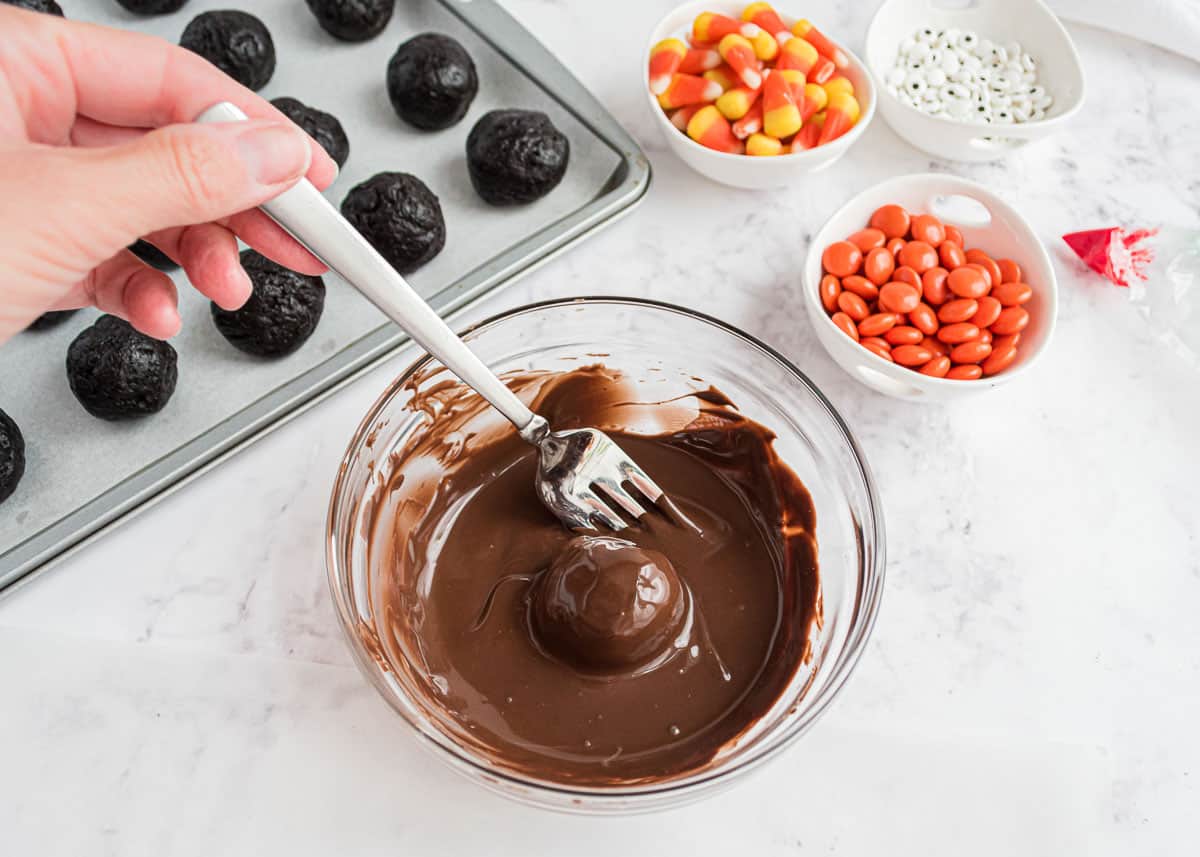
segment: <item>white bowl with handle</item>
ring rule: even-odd
[[[719,183],[746,189],[765,189],[783,187],[830,166],[844,155],[864,133],[874,116],[877,100],[876,88],[866,64],[848,49],[838,33],[823,30],[847,55],[849,66],[841,71],[853,84],[860,107],[860,118],[850,130],[834,140],[806,151],[766,157],[759,157],[726,153],[702,146],[673,125],[647,84],[646,67],[651,48],[661,40],[672,37],[686,39],[695,18],[704,11],[717,12],[739,20],[747,3],[715,2],[701,0],[678,6],[663,17],[654,28],[641,57],[640,81],[651,112],[670,150],[695,171]],[[786,6],[775,4],[776,11],[790,28],[799,16],[788,15]],[[821,21],[813,21],[820,28]]]
[[[1007,203],[979,183],[945,174],[922,174],[897,177],[874,186],[854,197],[833,214],[813,239],[803,269],[804,302],[821,344],[835,361],[855,379],[882,394],[913,401],[942,402],[984,392],[1028,374],[1048,346],[1054,330],[1057,311],[1058,287],[1049,255],[1029,224]],[[965,247],[982,249],[995,259],[1011,259],[1021,266],[1023,279],[1032,288],[1032,298],[1024,305],[1031,318],[1022,334],[1014,363],[1000,373],[969,381],[930,377],[877,356],[840,330],[833,322],[820,301],[819,286],[823,273],[821,256],[824,248],[866,227],[874,210],[886,204],[899,204],[913,214],[930,213],[963,233]]]
[[[1038,82],[1054,100],[1044,119],[1001,125],[991,125],[931,116],[902,101],[881,84],[878,98],[881,114],[896,133],[917,148],[945,159],[974,162],[1002,159],[1030,143],[1053,134],[1081,108],[1085,95],[1085,75],[1075,46],[1059,20],[1041,0],[886,0],[875,14],[867,34],[865,53],[868,67],[877,81],[885,81],[895,64],[902,42],[923,27],[969,31],[997,43],[1016,42],[1037,61]]]

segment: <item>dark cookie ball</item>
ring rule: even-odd
[[[253,90],[261,89],[271,79],[276,63],[275,49],[271,35],[261,20],[246,12],[235,10],[206,11],[194,18],[185,28],[180,41],[181,46],[203,57],[243,85]]]
[[[135,243],[127,248],[144,262],[161,271],[169,272],[181,267],[156,246],[139,238]]]
[[[32,11],[44,13],[60,17],[65,17],[62,8],[53,0],[0,0],[1,3]]]
[[[306,0],[308,6],[323,29],[337,38],[352,42],[361,42],[372,38],[380,33],[387,25],[393,13],[395,0]]]
[[[241,263],[253,283],[253,292],[248,301],[238,310],[226,311],[213,302],[211,306],[213,320],[219,332],[235,347],[242,351],[256,356],[277,357],[289,354],[298,349],[313,333],[322,315],[325,297],[325,287],[321,277],[302,275],[280,266],[253,250],[246,250],[241,253]]]
[[[42,331],[54,328],[58,326],[79,311],[75,309],[60,311],[51,311],[43,314],[36,319],[28,326],[27,330],[38,331]]]
[[[25,472],[25,446],[22,434],[18,426],[4,411],[0,409],[0,504],[12,495]]]
[[[177,353],[168,343],[143,335],[122,319],[104,314],[90,327],[81,332],[69,346],[66,365],[70,388],[83,407],[94,416],[107,420],[124,420],[158,412],[167,404],[175,389],[177,378]]]
[[[569,158],[569,142],[543,112],[511,109],[491,111],[480,118],[470,132],[467,142],[467,162],[472,183],[483,200],[493,205],[507,205],[528,203],[543,197],[557,186],[565,174]]]
[[[437,33],[424,33],[402,44],[390,60],[387,71],[387,89],[392,105],[402,120],[418,128],[428,130],[440,130],[458,123],[467,112],[478,91],[478,78],[472,58],[457,40]]]
[[[340,121],[333,115],[306,105],[297,99],[288,97],[281,97],[271,100],[272,104],[320,144],[341,169],[345,164],[349,154],[349,143]]]
[[[179,10],[186,4],[187,0],[116,0],[122,7],[135,14],[145,16],[169,14]]]
[[[402,274],[410,273],[434,258],[444,246],[446,234],[445,224],[438,198],[420,179],[408,173],[384,172],[376,175],[353,188],[342,202],[341,211],[350,223]]]

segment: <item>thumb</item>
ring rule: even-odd
[[[293,124],[265,120],[212,125],[176,125],[154,130],[131,142],[103,149],[92,149],[76,175],[102,215],[124,233],[119,238],[122,246],[139,236],[162,229],[216,220],[257,206],[282,192],[307,172],[313,155],[308,137]]]

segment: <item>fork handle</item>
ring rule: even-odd
[[[524,435],[535,430],[542,421],[485,365],[403,278],[307,179],[302,178],[298,183],[260,207],[264,212],[404,330],[416,342],[503,414]],[[239,108],[227,102],[219,102],[206,109],[195,119],[199,124],[244,121],[248,118]]]

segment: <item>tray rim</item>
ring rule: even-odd
[[[348,345],[336,355],[297,376],[83,504],[0,555],[0,593],[6,594],[19,582],[24,582],[167,496],[381,364],[411,342],[408,336],[388,321]],[[437,0],[444,7],[537,85],[617,155],[618,165],[597,196],[588,203],[515,244],[432,295],[427,302],[448,320],[487,296],[495,294],[576,243],[629,212],[646,196],[653,176],[649,162],[635,139],[544,45],[493,0]]]

